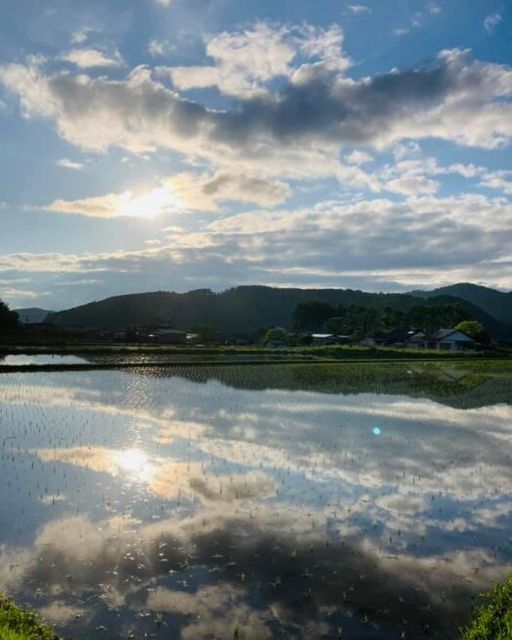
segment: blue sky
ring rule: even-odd
[[[182,291],[205,287],[217,290],[239,284],[359,288],[374,291],[401,291],[468,280],[509,290],[512,273],[512,105],[512,3],[503,0],[397,1],[320,1],[148,0],[70,1],[3,0],[0,15],[0,297],[14,307],[31,306],[59,309],[115,294],[159,289]]]

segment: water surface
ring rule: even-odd
[[[40,365],[65,365],[86,364],[88,361],[81,357],[73,355],[39,354],[12,354],[10,355],[6,355],[0,358],[0,365],[11,366]]]
[[[9,373],[0,375],[0,587],[24,605],[36,606],[61,632],[79,640],[140,637],[197,639],[204,638],[356,638],[360,639],[451,638],[469,616],[472,596],[512,570],[512,459],[512,407],[510,366],[474,367],[415,364],[387,365],[283,365],[107,371]]]

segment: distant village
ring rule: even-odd
[[[194,326],[188,331],[175,326],[172,320],[162,320],[147,324],[132,325],[123,329],[100,329],[93,327],[65,330],[61,330],[45,318],[38,322],[20,315],[19,323],[34,331],[49,332],[67,331],[78,340],[125,343],[203,347],[208,346],[257,346],[270,349],[284,349],[310,346],[315,347],[340,345],[370,347],[381,347],[459,351],[488,347],[491,341],[483,325],[478,321],[465,318],[465,313],[457,304],[434,307],[418,306],[406,312],[390,308],[379,310],[358,305],[334,308],[321,300],[308,300],[298,304],[291,317],[293,328],[281,326],[263,327],[256,331],[248,331],[242,326],[235,332],[221,332],[206,324]]]
[[[148,327],[133,327],[124,331],[86,331],[87,338],[104,342],[139,343],[161,345],[190,346],[200,347],[213,344],[231,346],[259,346],[271,349],[285,349],[298,346],[333,346],[337,345],[373,347],[384,347],[445,350],[458,351],[481,348],[483,345],[465,332],[456,328],[449,328],[430,333],[415,329],[396,329],[380,336],[365,336],[361,340],[349,335],[324,332],[301,332],[289,331],[283,327],[278,326],[270,328],[261,335],[247,336],[242,334],[216,335],[210,328],[204,328],[194,332],[189,332],[175,329],[167,324]]]

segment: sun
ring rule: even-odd
[[[169,186],[165,185],[138,196],[134,195],[131,191],[127,191],[120,196],[117,208],[117,216],[123,216],[141,218],[152,219],[167,211],[177,210],[180,204],[179,200],[172,192]]]

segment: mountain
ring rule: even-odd
[[[22,324],[26,324],[41,323],[45,321],[48,315],[52,313],[51,311],[39,308],[24,308],[22,309],[15,309],[14,311],[18,314],[19,320]]]
[[[426,296],[423,302],[418,302],[418,296],[408,294],[370,293],[348,289],[314,289],[276,288],[261,286],[240,286],[216,294],[207,288],[181,294],[172,292],[154,292],[116,296],[49,315],[48,320],[61,327],[71,329],[124,329],[130,326],[168,323],[179,329],[188,330],[200,324],[207,324],[220,333],[250,333],[260,328],[279,325],[291,329],[293,322],[292,315],[299,302],[315,298],[324,300],[333,306],[354,304],[379,309],[390,307],[399,310],[406,311],[419,304],[434,306],[458,303],[466,310],[469,318],[481,321],[493,336],[500,339],[512,337],[512,323],[503,323],[471,302],[449,295]]]
[[[502,292],[486,287],[469,283],[460,283],[435,289],[432,291],[412,291],[411,295],[427,299],[435,296],[446,295],[458,297],[479,307],[498,320],[507,324],[512,324],[512,292]]]

